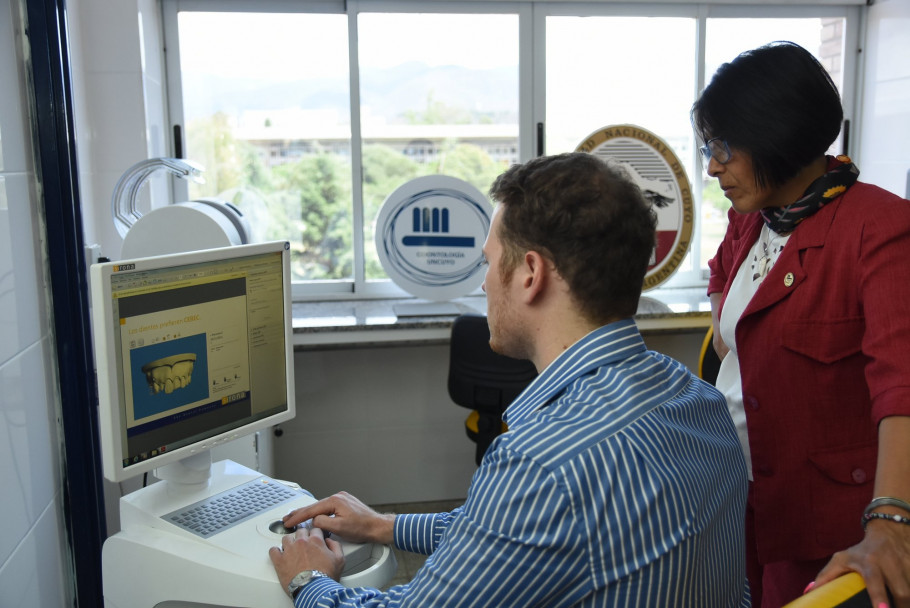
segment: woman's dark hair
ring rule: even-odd
[[[721,66],[692,108],[691,114],[694,127],[701,139],[721,138],[732,148],[743,150],[751,155],[756,181],[760,187],[780,186],[824,153],[838,136],[843,118],[841,102],[837,88],[827,71],[811,53],[793,42],[780,41],[742,53],[732,61]]]
[[[637,186],[624,171],[609,165],[593,154],[579,152],[536,158],[524,164],[513,166],[497,178],[490,190],[490,197],[502,205],[499,235],[503,246],[502,262],[504,278],[514,269],[526,251],[534,250],[549,259],[569,286],[575,301],[588,319],[601,323],[634,315],[637,309],[647,267],[655,245],[656,217]]]

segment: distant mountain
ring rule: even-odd
[[[430,96],[449,107],[495,116],[508,122],[517,122],[518,81],[514,68],[497,68],[485,70],[469,69],[458,66],[432,67],[415,61],[384,70],[369,70],[361,73],[361,105],[370,107],[373,115],[385,116],[390,122],[408,112],[423,112]],[[335,78],[295,82],[282,82],[245,78],[228,78],[204,74],[185,74],[183,79],[185,116],[189,118],[208,116],[220,111],[236,115],[248,110],[264,110],[300,107],[315,109],[343,107],[347,104],[349,82],[346,76]]]

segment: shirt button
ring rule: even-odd
[[[766,477],[770,477],[775,473],[772,467],[768,465],[761,465],[756,468],[756,470],[759,474]]]
[[[744,399],[745,404],[753,411],[757,411],[760,409],[760,405],[758,399],[752,396],[749,396]]]
[[[860,468],[856,468],[858,469],[853,470],[851,474],[853,481],[858,484],[862,484],[867,480],[867,476],[865,471]]]

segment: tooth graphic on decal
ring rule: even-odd
[[[183,388],[190,384],[193,370],[196,359],[196,355],[192,353],[186,353],[162,358],[148,363],[142,366],[141,370],[145,375],[152,395],[163,391],[168,395],[178,388]]]

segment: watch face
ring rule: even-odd
[[[307,583],[312,578],[313,572],[308,570],[309,571],[304,571],[298,574],[292,579],[291,584],[297,586],[301,586]]]
[[[296,592],[310,581],[313,576],[313,571],[304,571],[297,574],[291,581],[288,586],[288,594],[293,598]]]

